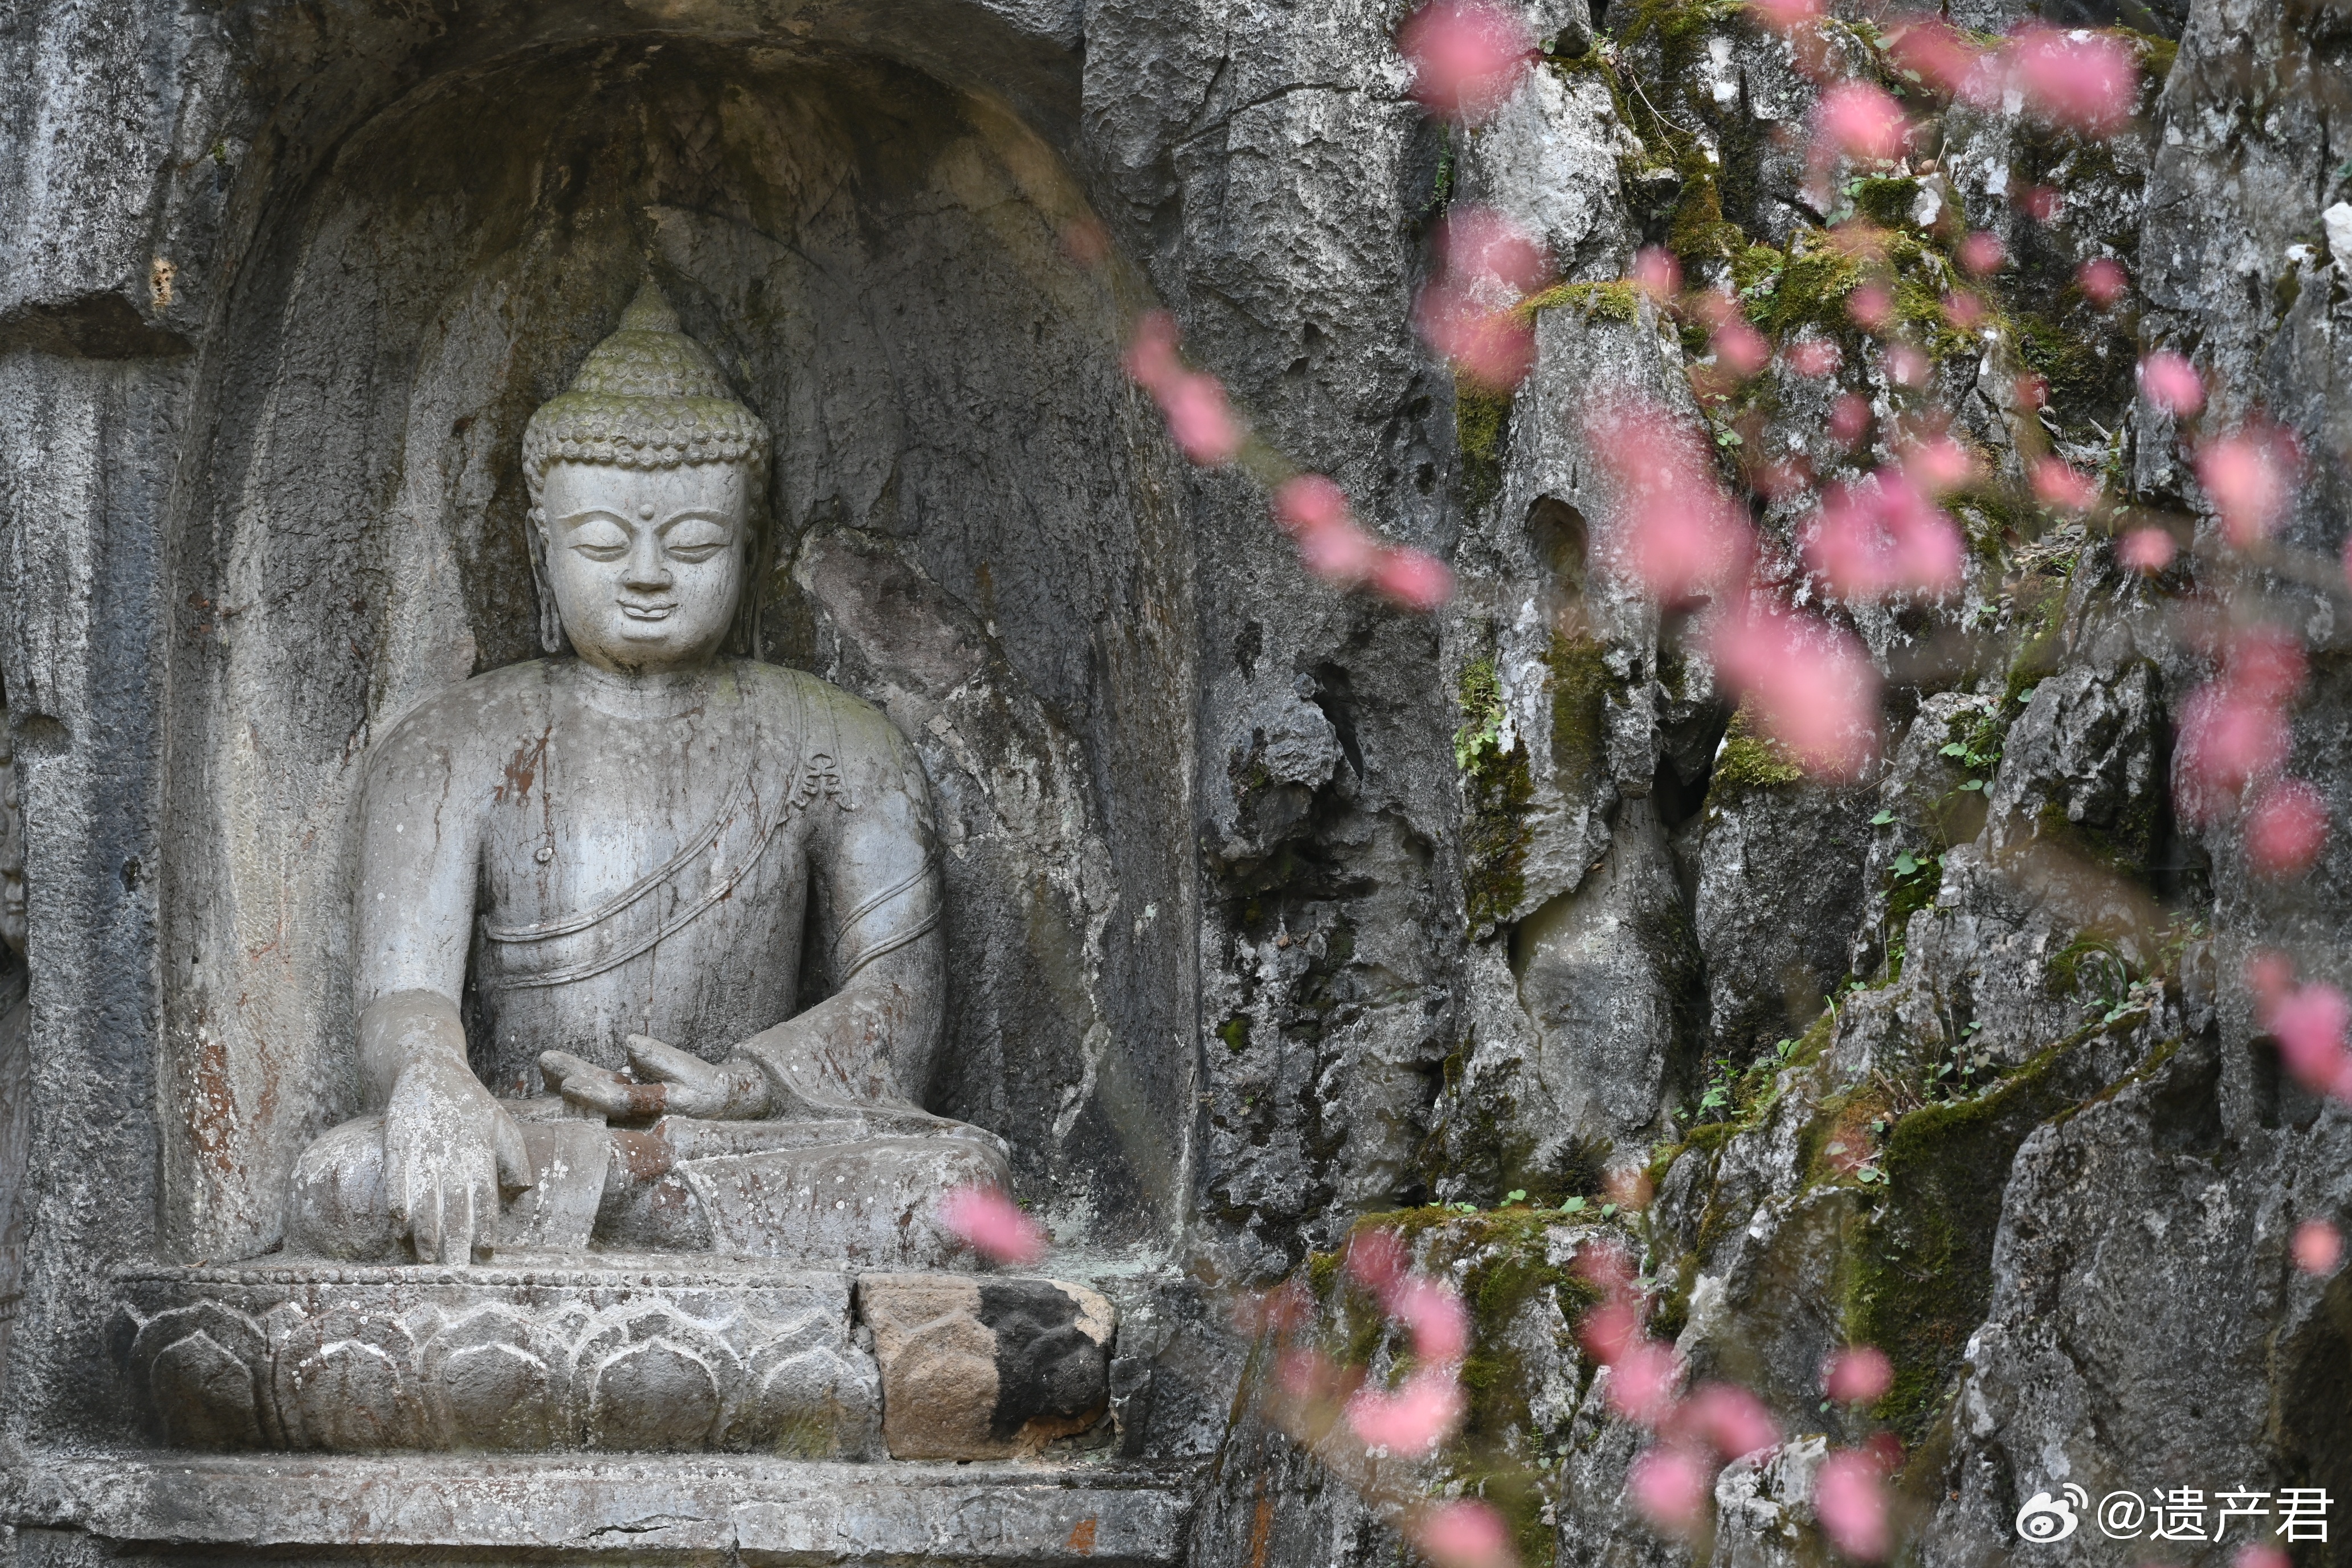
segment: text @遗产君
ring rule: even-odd
[[[2056,1494],[2038,1490],[2021,1507],[2016,1518],[2016,1534],[2031,1543],[2054,1543],[2074,1537],[2086,1512],[2108,1539],[2185,1542],[2252,1541],[2266,1535],[2292,1542],[2326,1542],[2332,1497],[2321,1488],[2284,1488],[2273,1490],[2238,1489],[2210,1492],[2191,1487],[2110,1491],[2092,1510],[2087,1491],[2070,1481]]]

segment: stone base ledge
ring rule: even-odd
[[[1133,1568],[1181,1563],[1196,1478],[1192,1472],[1049,1463],[866,1465],[719,1456],[166,1456],[147,1452],[64,1458],[26,1454],[22,1470],[0,1477],[0,1518],[19,1527],[83,1531],[112,1545],[215,1552],[235,1547],[282,1558],[376,1559],[388,1552],[489,1557],[508,1552],[534,1561],[717,1561],[772,1564],[916,1564],[942,1568],[1018,1563],[1050,1568]]]

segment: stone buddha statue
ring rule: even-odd
[[[720,654],[745,589],[749,515],[766,472],[770,435],[650,283],[564,392],[533,415],[522,443],[547,658],[481,674],[425,700],[373,748],[365,778],[356,917],[358,1067],[370,1113],[326,1131],[300,1156],[290,1189],[287,1250],[341,1258],[453,1262],[543,1249],[707,1249],[828,1266],[939,1267],[955,1251],[931,1214],[950,1187],[1010,1184],[1005,1148],[994,1136],[917,1106],[942,1035],[941,879],[926,781],[911,748],[878,710],[808,674]],[[804,940],[832,993],[801,1005]]]

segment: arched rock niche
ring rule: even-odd
[[[1060,242],[1086,207],[1050,149],[1003,110],[874,58],[667,37],[571,45],[440,79],[373,118],[299,187],[270,194],[199,384],[204,418],[184,470],[166,877],[166,1246],[184,1258],[246,1257],[277,1241],[284,1178],[303,1142],[356,1109],[350,974],[353,800],[369,745],[419,695],[479,670],[538,656],[518,442],[531,409],[562,388],[649,269],[777,435],[756,647],[885,704],[926,760],[947,839],[953,1016],[933,1107],[1000,1131],[1015,1144],[1021,1186],[1073,1241],[1142,1244],[1179,1225],[1192,1087],[1190,557],[1152,436],[1118,377],[1117,270],[1078,268]]]

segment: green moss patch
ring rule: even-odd
[[[1507,451],[1511,396],[1472,385],[1457,384],[1455,405],[1456,435],[1462,460],[1462,493],[1465,510],[1481,510],[1499,496]]]

